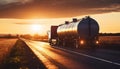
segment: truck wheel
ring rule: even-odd
[[[79,46],[77,42],[75,47],[78,48],[79,48]]]

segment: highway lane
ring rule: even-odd
[[[120,65],[119,61],[113,61],[115,60],[119,60],[119,54],[118,52],[116,57],[116,55],[110,55],[111,51],[109,52],[110,51],[105,52],[107,51],[100,51],[102,50],[94,51],[82,50],[78,49],[80,50],[72,50],[58,47],[52,47],[47,43],[43,42],[33,41],[24,40],[26,43],[37,56],[45,65],[48,69],[120,69]],[[114,54],[113,51],[112,53]]]

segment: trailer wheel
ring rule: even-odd
[[[76,42],[76,46],[74,47],[79,48],[79,46]]]
[[[56,46],[59,46],[60,45],[60,41],[58,37],[56,40]]]
[[[66,45],[64,41],[62,45],[63,46],[65,46]]]

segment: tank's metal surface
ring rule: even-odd
[[[84,18],[75,22],[76,21],[72,22],[68,23],[69,24],[65,24],[58,26],[57,32],[58,36],[58,37],[63,38],[67,38],[65,37],[69,38],[73,38],[71,37],[75,38],[78,37],[87,39],[88,38],[94,38],[94,36],[96,36],[99,32],[99,26],[97,22],[93,19],[89,17],[85,17],[87,18]]]

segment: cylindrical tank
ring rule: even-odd
[[[93,19],[88,16],[89,17],[86,17],[82,19],[79,20],[73,19],[73,22],[72,22],[58,26],[57,33],[59,38],[67,38],[65,37],[70,38],[74,38],[78,37],[87,39],[88,38],[94,38],[96,35],[97,37],[97,35],[99,32],[99,26],[97,22],[95,22],[97,21]]]

